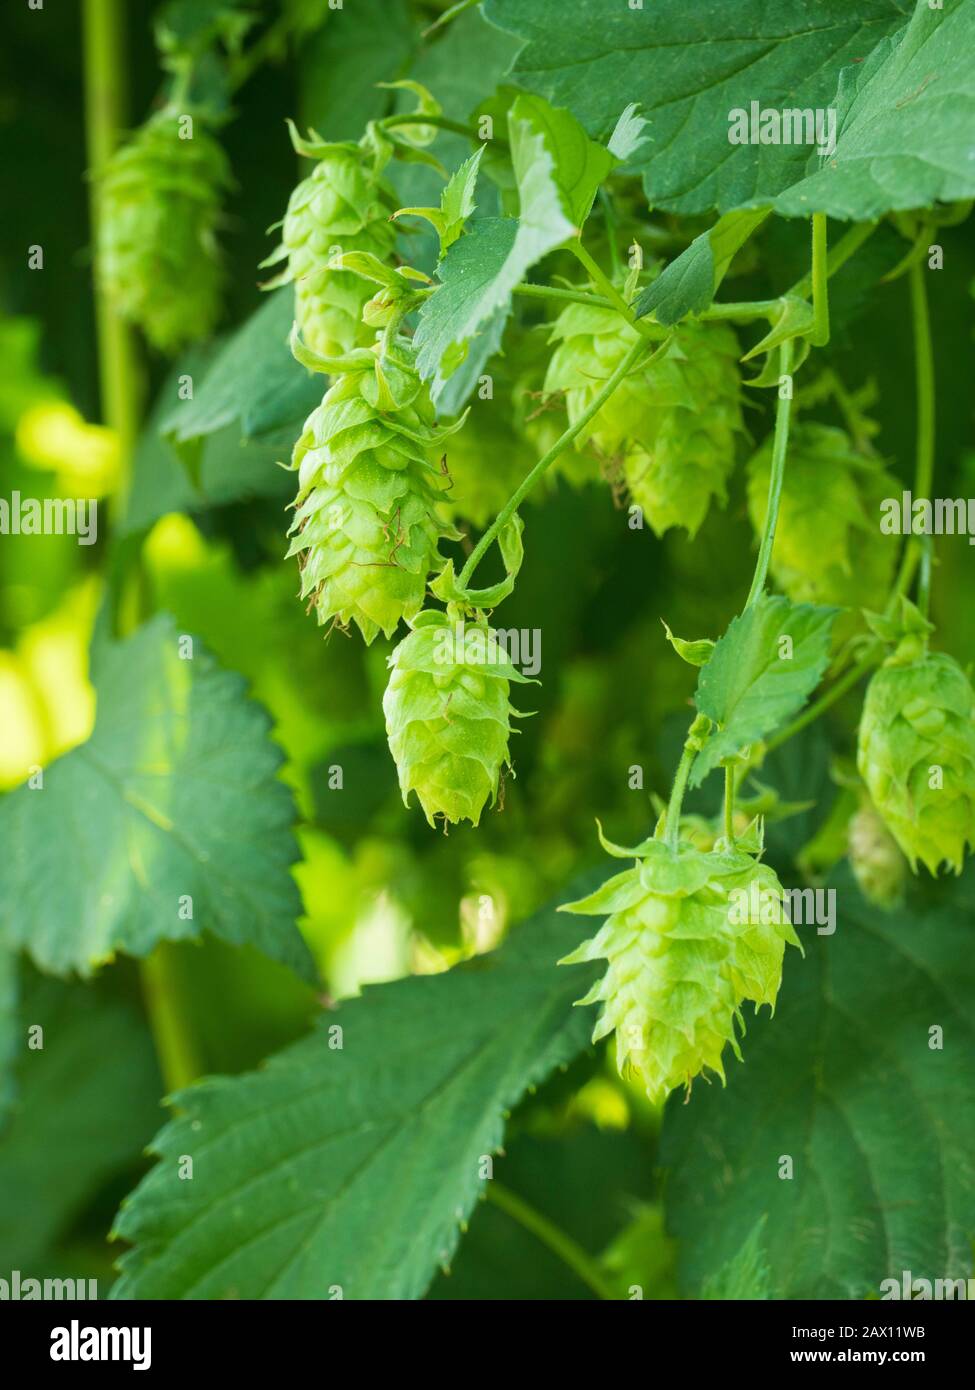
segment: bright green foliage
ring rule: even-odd
[[[870,901],[884,908],[894,907],[902,901],[907,875],[907,864],[901,851],[872,804],[864,797],[864,802],[851,819],[847,828],[849,860],[855,876],[863,894]]]
[[[289,555],[299,555],[302,575],[301,597],[312,601],[319,623],[355,621],[367,643],[381,631],[388,637],[402,619],[410,620],[421,609],[429,573],[442,562],[437,549],[440,537],[457,534],[437,514],[437,503],[449,481],[433,460],[448,432],[436,428],[428,391],[417,375],[411,346],[403,340],[386,350],[361,350],[328,390],[320,406],[309,417],[294,449],[291,467],[299,472],[299,484]]]
[[[286,267],[266,287],[295,282],[295,316],[305,342],[322,356],[337,356],[356,346],[370,344],[375,333],[362,323],[362,309],[376,287],[354,272],[336,268],[331,262],[349,252],[371,253],[381,260],[390,258],[396,235],[389,218],[397,207],[394,193],[376,171],[374,154],[353,143],[305,142],[291,125],[292,142],[298,153],[319,159],[313,172],[293,189],[282,225],[282,243],[263,265],[287,261]]]
[[[423,613],[412,623],[413,631],[397,646],[388,661],[392,672],[383,702],[390,748],[396,763],[405,804],[414,790],[431,826],[438,815],[451,824],[467,819],[476,826],[487,801],[496,802],[503,769],[510,766],[509,742],[512,716],[517,714],[509,700],[510,683],[527,681],[510,661],[494,630],[483,619],[463,620],[432,610]]]
[[[733,331],[721,324],[689,324],[680,328],[665,356],[630,374],[578,438],[579,448],[588,443],[618,475],[658,536],[673,526],[682,526],[693,536],[706,515],[712,499],[726,500],[726,481],[735,461],[735,434],[742,428],[737,344]],[[551,333],[556,345],[544,383],[548,392],[564,392],[570,424],[577,421],[637,340],[637,332],[613,310],[572,303],[559,315]]]
[[[878,461],[858,452],[843,429],[809,422],[791,432],[771,567],[776,583],[795,601],[881,609],[885,603],[897,557],[897,545],[879,530],[880,502],[899,490],[899,485]],[[772,453],[771,437],[749,461],[748,508],[756,533],[761,536],[765,524]]]
[[[858,767],[878,811],[915,870],[919,858],[934,875],[943,861],[960,874],[966,849],[975,843],[975,695],[968,677],[954,659],[943,653],[928,653],[909,636],[870,680],[859,727]]]
[[[152,117],[96,174],[101,202],[97,246],[97,268],[100,281],[120,312],[141,327],[152,344],[166,352],[209,335],[220,315],[222,278],[216,238],[222,198],[231,181],[229,166],[221,147],[200,125],[167,109]]]
[[[782,890],[774,871],[739,850],[705,853],[685,843],[675,849],[655,838],[629,851],[603,842],[616,857],[635,857],[638,864],[611,879],[589,897],[568,905],[564,910],[609,916],[599,932],[564,959],[563,964],[606,958],[609,970],[579,1003],[604,1005],[593,1035],[594,1042],[615,1030],[618,1069],[638,1074],[652,1100],[659,1101],[681,1084],[689,1087],[696,1074],[713,1071],[724,1080],[722,1053],[727,1043],[740,1058],[735,1026],[743,1001],[773,1006],[779,989],[785,943],[799,944],[782,903]]]

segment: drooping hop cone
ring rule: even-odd
[[[510,685],[528,681],[510,661],[504,646],[485,621],[455,621],[445,613],[428,610],[412,623],[413,630],[396,648],[389,659],[391,674],[383,702],[390,748],[397,767],[404,803],[414,791],[431,826],[438,816],[451,823],[467,820],[477,826],[486,803],[496,801],[503,769],[510,766],[509,743],[515,711],[509,700]]]
[[[791,432],[771,566],[772,574],[783,591],[795,601],[872,608],[883,608],[897,558],[896,540],[880,532],[880,505],[884,498],[900,492],[900,486],[879,462],[857,451],[846,432],[835,427],[806,422]],[[767,440],[748,463],[748,508],[753,526],[758,536],[764,533],[772,455],[772,439]]]
[[[785,943],[799,944],[784,907],[782,889],[773,871],[741,851],[704,852],[683,842],[677,850],[654,838],[629,851],[603,841],[615,857],[636,857],[637,865],[610,879],[592,895],[561,910],[608,917],[598,934],[562,960],[563,965],[606,958],[609,968],[579,1004],[603,1004],[593,1035],[594,1042],[615,1030],[618,1069],[637,1074],[654,1102],[708,1070],[724,1079],[722,1056],[726,1043],[740,1059],[736,1027],[742,1002],[774,1005],[780,984]]]
[[[887,909],[895,907],[902,901],[908,873],[906,860],[896,842],[872,804],[864,796],[864,802],[852,817],[847,828],[849,860],[858,884],[865,897],[874,904]]]
[[[735,461],[735,435],[743,429],[737,341],[726,325],[706,323],[680,326],[666,355],[630,373],[577,439],[576,447],[594,449],[616,472],[658,536],[677,525],[695,534],[714,499],[726,501],[726,483]],[[573,304],[561,313],[553,327],[551,340],[557,343],[545,379],[546,392],[564,392],[570,424],[579,419],[637,340],[637,332],[612,310]]]
[[[379,346],[354,353],[356,368],[340,372],[307,422],[294,448],[291,466],[300,475],[288,556],[298,555],[301,568],[301,597],[314,605],[319,623],[356,623],[368,644],[381,631],[389,637],[402,619],[409,620],[421,610],[430,570],[440,567],[439,540],[459,534],[437,515],[437,504],[448,482],[434,459],[448,431],[437,429],[428,391],[416,372],[412,347],[404,339],[381,355]]]
[[[100,204],[96,264],[99,281],[121,314],[141,327],[150,342],[166,353],[209,335],[219,317],[223,279],[216,236],[223,196],[231,181],[229,165],[219,144],[195,121],[163,110],[141,127],[94,176],[99,188]]]
[[[936,876],[942,861],[960,874],[966,849],[975,843],[975,694],[967,676],[954,659],[943,653],[923,653],[914,660],[903,661],[895,654],[871,677],[859,726],[858,768],[877,810],[916,871],[918,859]]]
[[[327,357],[338,356],[359,345],[369,345],[376,332],[362,323],[362,309],[375,292],[377,286],[351,271],[334,267],[335,257],[352,252],[366,252],[388,261],[395,241],[395,231],[389,219],[398,206],[391,188],[375,174],[370,154],[355,144],[304,142],[291,125],[292,142],[299,153],[319,158],[313,172],[293,189],[282,225],[282,243],[262,265],[268,266],[287,261],[286,266],[265,288],[293,282],[295,287],[295,315],[303,340],[316,352]]]

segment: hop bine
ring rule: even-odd
[[[510,765],[509,743],[512,717],[518,714],[509,701],[510,684],[529,682],[511,663],[495,632],[481,616],[466,620],[454,612],[427,610],[412,622],[413,631],[397,646],[389,659],[391,674],[383,702],[389,744],[397,769],[404,803],[408,805],[410,791],[414,791],[431,826],[439,815],[448,824],[467,820],[476,826],[489,799],[495,803],[503,770]]]
[[[354,272],[336,267],[336,257],[353,251],[370,253],[385,262],[391,256],[396,234],[389,220],[398,207],[393,191],[380,177],[380,157],[364,145],[303,140],[292,123],[288,123],[295,152],[318,160],[311,174],[294,188],[282,224],[282,243],[262,264],[267,267],[286,261],[284,269],[263,287],[269,289],[292,281],[295,286],[295,315],[302,337],[312,350],[328,358],[370,343],[372,332],[362,321],[362,311],[376,288]]]
[[[799,424],[791,434],[771,563],[772,575],[785,593],[796,601],[880,609],[890,588],[897,556],[896,547],[880,532],[877,520],[881,501],[900,487],[879,462],[856,450],[844,430],[815,423]],[[758,536],[764,533],[773,442],[769,439],[749,461],[748,505],[752,524]]]
[[[229,166],[221,147],[200,125],[168,109],[153,117],[94,174],[100,192],[96,264],[99,281],[121,314],[141,327],[151,343],[167,353],[210,333],[219,317],[223,279],[216,237],[223,195],[231,183]]]
[[[636,858],[635,866],[614,877],[589,896],[560,910],[607,917],[598,933],[562,960],[564,965],[606,958],[610,966],[579,1004],[602,1003],[593,1042],[615,1031],[617,1064],[621,1074],[636,1073],[653,1101],[660,1101],[681,1084],[689,1088],[694,1076],[711,1070],[724,1080],[722,1054],[727,1043],[741,1060],[735,1025],[742,1026],[740,1010],[744,1001],[773,1006],[780,986],[785,943],[800,945],[785,911],[782,887],[773,871],[739,849],[704,852],[683,841],[676,849],[660,839],[651,839],[628,851],[603,839],[604,848],[617,858]]]
[[[919,631],[922,619],[904,637],[869,683],[860,721],[857,764],[877,811],[916,871],[918,859],[936,876],[943,862],[960,874],[966,849],[975,844],[975,695],[968,677],[953,657],[927,651],[927,633]]]
[[[308,419],[294,449],[291,466],[300,476],[288,556],[298,555],[301,567],[301,596],[315,607],[319,624],[355,622],[369,644],[381,630],[388,638],[400,621],[412,619],[422,608],[429,573],[443,564],[437,548],[442,537],[458,538],[458,533],[438,515],[437,504],[449,482],[434,460],[445,437],[460,425],[437,429],[428,391],[416,372],[412,346],[400,339],[385,349],[379,344],[339,359],[320,359],[295,342],[296,355],[309,366],[338,374],[320,404]]]
[[[707,513],[713,498],[726,501],[726,481],[735,461],[735,434],[742,430],[737,342],[730,327],[709,323],[681,325],[665,355],[634,369],[577,439],[577,447],[594,449],[642,509],[656,535],[682,525],[693,537]],[[546,392],[564,392],[570,424],[580,417],[637,340],[638,332],[614,310],[572,303],[556,319],[550,338],[557,343],[545,379]]]

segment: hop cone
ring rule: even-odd
[[[438,815],[452,824],[466,819],[477,825],[486,802],[496,800],[502,768],[510,766],[509,747],[513,709],[509,701],[510,683],[527,681],[510,662],[494,631],[483,620],[463,622],[433,610],[422,613],[412,624],[413,630],[396,648],[389,659],[391,674],[383,702],[390,748],[397,767],[404,803],[409,804],[409,793],[414,790],[431,826]]]
[[[587,443],[617,468],[622,481],[658,536],[673,526],[682,526],[692,535],[698,530],[714,497],[726,501],[726,481],[734,462],[736,432],[742,428],[737,344],[732,330],[721,324],[688,324],[679,328],[667,355],[634,371],[618,388],[578,438],[579,445]],[[637,332],[612,310],[573,304],[563,311],[553,326],[552,340],[558,343],[544,380],[547,392],[564,392],[570,424],[579,419],[637,339]]]
[[[872,608],[882,608],[893,574],[897,548],[879,531],[880,502],[900,487],[879,463],[857,451],[844,430],[810,422],[797,427],[790,437],[771,568],[778,585],[795,601]],[[767,441],[749,462],[748,505],[753,526],[759,536],[764,532],[772,452],[772,440]]]
[[[282,226],[282,243],[264,263],[265,267],[287,259],[287,266],[265,288],[291,282],[295,283],[295,316],[304,341],[316,352],[325,357],[339,356],[356,346],[369,344],[374,334],[362,324],[362,309],[375,292],[375,285],[351,271],[333,268],[329,262],[337,255],[352,252],[368,252],[385,261],[390,257],[396,236],[389,218],[398,207],[391,189],[371,170],[368,152],[353,144],[306,143],[291,125],[292,142],[299,153],[321,157],[310,175],[293,190]]]
[[[291,467],[298,471],[299,483],[289,556],[299,555],[302,575],[301,596],[315,606],[319,623],[355,621],[367,643],[381,631],[388,637],[401,619],[409,620],[421,610],[429,572],[440,564],[438,545],[441,537],[458,535],[436,513],[446,480],[431,458],[446,433],[436,428],[428,391],[418,377],[410,344],[398,343],[381,359],[378,348],[355,353],[356,368],[341,372],[307,421],[294,449]]]
[[[722,1056],[726,1043],[740,1057],[735,1027],[743,1001],[774,1005],[780,983],[785,942],[799,943],[782,907],[782,889],[773,871],[740,851],[705,853],[684,842],[676,849],[655,838],[629,851],[603,841],[608,851],[618,857],[637,857],[636,865],[608,881],[592,895],[562,910],[608,916],[600,931],[561,962],[576,963],[605,957],[610,967],[580,1003],[602,1003],[603,1009],[592,1036],[595,1041],[615,1031],[618,1069],[637,1073],[655,1102],[700,1073],[711,1070],[724,1079]]]
[[[870,680],[859,726],[858,767],[875,807],[914,868],[920,859],[935,876],[943,860],[959,874],[967,847],[975,843],[975,694],[966,674],[948,654],[925,652],[907,638]]]
[[[847,829],[849,859],[860,889],[868,900],[884,908],[894,907],[902,900],[907,873],[907,866],[903,854],[882,820],[868,800],[864,799],[864,803],[851,818]]]
[[[183,117],[164,110],[149,120],[95,175],[101,193],[96,265],[101,283],[122,314],[140,326],[153,345],[169,353],[189,341],[208,336],[219,316],[222,279],[216,236],[222,196],[231,181],[228,163],[219,144],[196,123],[191,137],[181,138]]]

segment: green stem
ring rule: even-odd
[[[616,307],[608,298],[581,291],[531,284],[522,284],[514,287],[514,293],[525,297],[562,302],[571,302],[605,308],[612,308]]]
[[[875,222],[857,223],[831,248],[826,259],[826,277],[831,278],[873,234],[879,224]],[[813,277],[811,269],[786,292],[802,298],[808,296],[812,288]]]
[[[105,165],[115,149],[118,133],[123,124],[124,82],[127,67],[123,54],[123,24],[124,0],[85,0],[83,15],[86,138],[89,169],[97,171]],[[138,377],[133,335],[96,280],[94,292],[102,419],[118,436],[121,464],[120,483],[112,505],[116,516],[124,511],[129,485],[132,455],[138,427]],[[92,244],[97,247],[101,216],[99,183],[94,177],[88,182]]]
[[[679,842],[680,817],[689,775],[698,750],[696,746],[688,742],[684,747],[675,775],[665,819],[665,840],[669,847],[676,850]]]
[[[383,131],[406,125],[425,125],[463,136],[480,145],[486,142],[473,127],[441,115],[412,112],[400,112],[381,119],[378,124]],[[491,138],[501,145],[509,144],[505,136],[496,135]]]
[[[715,302],[696,317],[704,321],[729,319],[743,321],[769,317],[780,307],[781,301],[776,299],[745,302]]]
[[[909,277],[915,357],[916,415],[916,439],[914,497],[929,498],[933,485],[935,450],[935,383],[932,339],[924,267],[923,263],[915,263],[910,270]],[[895,588],[895,594],[907,593],[922,554],[926,556],[918,598],[922,613],[927,616],[930,600],[931,536],[918,538],[912,536],[907,543]]]
[[[179,958],[173,943],[162,942],[139,964],[143,997],[164,1084],[167,1095],[183,1089],[199,1077],[204,1069],[193,1039],[190,1022],[182,1005],[183,994],[179,969]]]
[[[745,606],[746,609],[753,605],[764,590],[774,543],[785,468],[792,400],[791,382],[790,389],[784,396],[780,391],[777,406],[769,487],[765,524],[751,587]],[[788,340],[780,345],[780,377],[790,377],[792,363],[792,340]]]
[[[935,456],[935,393],[933,351],[923,265],[911,266],[910,279],[913,328],[914,334],[917,407],[914,496],[928,497],[932,488]],[[778,747],[810,724],[833,705],[883,658],[884,644],[876,642],[869,646],[859,662],[851,668],[817,701],[767,742],[767,752]],[[888,615],[894,610],[899,596],[908,592],[919,562],[923,561],[918,597],[920,610],[927,617],[930,600],[931,547],[929,537],[917,538],[911,537],[906,545],[901,566],[886,606]]]
[[[736,785],[735,767],[729,764],[725,769],[724,820],[725,837],[728,843],[729,848],[734,848],[735,841],[734,828],[734,820]]]
[[[581,238],[577,236],[565,244],[565,248],[571,251],[586,270],[593,282],[630,325],[643,336],[658,339],[661,327],[645,318],[638,317],[619,291],[595,260],[582,244]]]
[[[478,564],[495,539],[510,520],[524,499],[554,461],[576,438],[602,407],[646,351],[646,343],[641,338],[633,346],[583,413],[559,438],[553,446],[528,473],[471,552],[458,578],[459,587],[468,587]],[[669,345],[668,337],[647,360],[652,362]]]
[[[575,1273],[580,1280],[602,1300],[617,1301],[617,1292],[593,1258],[567,1234],[520,1197],[492,1179],[486,1186],[486,1195],[494,1204],[533,1235]]]
[[[827,241],[827,221],[825,213],[814,213],[812,217],[812,261],[811,270],[814,320],[810,341],[813,346],[822,347],[828,343],[830,334],[828,296]]]
[[[246,83],[263,64],[280,52],[284,46],[298,17],[298,6],[292,11],[286,11],[270,24],[261,36],[234,61],[231,67],[228,86],[231,93],[235,92]]]
[[[128,69],[123,38],[124,0],[84,0],[83,19],[86,136],[89,164],[94,170],[102,167],[114,151],[124,119],[124,76]],[[120,482],[111,506],[115,517],[123,513],[130,483],[132,454],[138,429],[138,377],[133,337],[95,280],[95,299],[100,386],[103,422],[118,435],[121,460]],[[141,977],[148,1018],[167,1091],[180,1088],[199,1073],[170,972],[171,961],[163,944],[141,964]],[[91,180],[91,221],[95,245],[101,213],[98,181]]]

